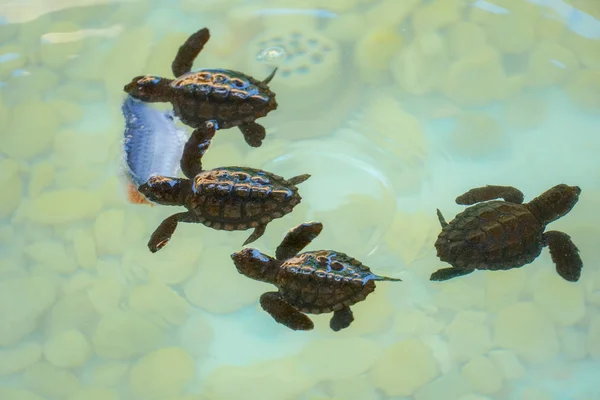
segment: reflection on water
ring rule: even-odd
[[[6,2],[0,6],[0,281],[0,399],[155,399],[159,400],[306,399],[382,400],[489,399],[582,400],[600,397],[594,374],[600,367],[600,254],[597,250],[600,140],[600,5],[587,0],[450,0],[446,1],[392,0],[295,1],[183,0],[176,4],[157,1]],[[282,176],[313,175],[300,189],[303,201],[292,213],[272,222],[254,247],[272,255],[284,232],[303,221],[321,220],[325,229],[306,250],[333,248],[350,254],[381,274],[403,278],[397,285],[382,285],[364,301],[353,306],[355,320],[348,329],[332,333],[328,314],[313,316],[314,332],[295,332],[275,323],[257,304],[261,294],[273,288],[238,275],[230,258],[249,232],[222,232],[194,224],[178,226],[175,240],[157,254],[150,253],[145,244],[153,229],[174,210],[128,203],[121,171],[123,85],[137,75],[154,74],[172,78],[171,62],[183,40],[204,25],[212,37],[196,61],[195,68],[234,68],[260,78],[281,67],[271,84],[280,106],[260,121],[268,130],[262,148],[249,148],[235,129],[218,133],[203,161],[206,168],[235,165],[263,168]],[[584,266],[579,283],[564,282],[556,273],[548,250],[526,267],[503,272],[477,272],[445,282],[429,282],[431,272],[447,266],[437,259],[433,245],[440,230],[436,207],[450,220],[463,209],[453,199],[471,188],[491,184],[515,186],[530,200],[559,182],[582,187],[580,201],[569,214],[548,227],[568,233],[581,251]]]

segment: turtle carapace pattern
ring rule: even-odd
[[[448,262],[452,267],[438,270],[431,275],[430,281],[443,281],[468,274],[476,270],[505,270],[520,267],[530,263],[540,255],[543,248],[547,245],[558,274],[567,281],[578,282],[583,265],[578,249],[567,234],[559,231],[545,231],[546,225],[567,214],[577,202],[581,191],[580,187],[558,184],[527,203],[523,204],[524,194],[514,187],[490,185],[472,189],[456,198],[456,204],[471,205],[447,224],[439,209],[437,213],[442,229],[435,243],[438,257],[443,261]]]
[[[306,314],[333,313],[329,326],[334,332],[348,327],[354,319],[350,306],[363,300],[375,290],[375,281],[402,281],[398,279],[375,275],[366,265],[342,252],[331,250],[319,250],[297,254],[319,234],[324,226],[319,222],[307,222],[290,229],[277,249],[275,258],[251,248],[246,248],[231,255],[238,272],[252,279],[277,285],[278,291],[264,293],[260,298],[260,306],[278,322],[294,330],[313,330],[314,324]]]
[[[137,76],[124,86],[124,91],[133,97],[146,102],[170,102],[177,117],[185,124],[195,129],[202,129],[205,122],[210,120],[215,121],[221,130],[237,126],[250,146],[259,147],[266,134],[265,128],[254,120],[265,116],[278,107],[275,97],[275,93],[270,90],[268,85],[278,69],[276,69],[265,79],[259,81],[241,72],[224,69],[203,69],[191,72],[192,64],[211,36],[207,28],[203,28],[190,36],[179,49],[172,64],[172,69],[175,79],[171,79],[153,75]]]
[[[291,212],[293,208],[302,201],[296,186],[309,178],[310,174],[303,174],[287,179],[269,172],[258,169],[233,166],[202,171],[201,159],[216,131],[215,123],[209,120],[201,132],[185,144],[181,161],[181,168],[186,178],[179,178],[153,175],[143,184],[137,188],[148,201],[164,205],[183,206],[188,210],[167,217],[156,229],[147,244],[151,252],[157,252],[169,242],[179,222],[200,223],[217,230],[244,230],[255,228],[243,245],[251,243],[263,235],[269,222]]]

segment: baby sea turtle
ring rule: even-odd
[[[528,203],[522,204],[524,196],[518,189],[508,186],[488,186],[472,189],[456,198],[456,204],[472,205],[456,216],[451,222],[447,224],[439,209],[437,213],[442,229],[435,244],[438,257],[443,261],[450,263],[452,267],[438,270],[431,275],[431,281],[443,281],[471,273],[476,269],[485,270],[505,270],[522,266],[531,262],[541,253],[543,246],[548,246],[558,274],[566,280],[573,282],[578,281],[582,267],[579,251],[568,235],[558,231],[544,231],[547,224],[567,214],[577,202],[581,191],[579,187],[560,184],[548,190]],[[503,198],[503,201],[493,199]]]
[[[254,241],[263,235],[269,222],[290,212],[302,200],[296,186],[309,178],[309,174],[299,175],[287,180],[277,175],[259,169],[231,166],[202,171],[201,159],[216,131],[215,122],[209,121],[205,125],[201,135],[193,136],[185,145],[181,161],[181,168],[186,178],[179,178],[154,175],[137,188],[149,201],[165,205],[185,206],[189,211],[175,214],[165,219],[153,233],[148,243],[149,251],[156,252],[166,245],[176,229],[178,222],[200,223],[218,230],[246,230],[254,227],[253,232],[244,243],[245,245]]]
[[[172,64],[172,70],[175,80],[152,75],[138,76],[123,88],[131,96],[146,102],[171,102],[175,114],[185,124],[195,129],[202,128],[204,123],[213,119],[221,130],[237,126],[250,146],[259,147],[266,134],[264,127],[254,121],[277,108],[275,94],[269,89],[268,84],[277,72],[276,68],[265,80],[259,81],[238,71],[222,69],[202,69],[191,73],[192,63],[210,38],[209,30],[204,28],[191,35],[179,49]]]
[[[252,279],[276,285],[280,291],[264,293],[260,298],[261,307],[278,322],[294,330],[311,330],[314,326],[312,321],[305,313],[317,314],[334,312],[329,324],[332,330],[338,331],[349,326],[354,319],[350,306],[365,299],[375,288],[375,281],[402,281],[399,279],[380,276],[373,274],[368,267],[357,260],[343,253],[331,250],[320,250],[296,254],[321,233],[323,225],[317,221],[298,225],[288,232],[276,250],[276,258],[263,254],[256,249],[246,248],[231,255],[238,272]]]

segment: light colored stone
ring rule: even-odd
[[[437,321],[420,310],[413,308],[397,310],[394,314],[395,321],[394,330],[395,334],[399,335],[414,336],[418,337],[426,335],[431,335],[439,333],[443,328],[443,324]]]
[[[334,397],[346,400],[380,400],[380,395],[372,385],[367,376],[364,375],[359,377],[345,378],[331,381],[330,386],[331,391]]]
[[[496,100],[503,100],[516,92],[520,87],[520,81],[508,79],[501,64],[501,58],[496,50],[488,46],[484,46],[451,64],[442,86],[442,91],[447,97],[458,105],[465,106],[481,106]]]
[[[560,84],[569,78],[579,67],[579,61],[573,51],[556,43],[548,41],[541,41],[531,53],[529,59],[528,69],[526,73],[526,84],[536,87]]]
[[[10,43],[12,44],[7,44],[0,47],[0,57],[2,57],[3,61],[0,65],[0,77],[5,78],[9,76],[14,70],[22,68],[26,63],[26,58],[21,48],[18,45]]]
[[[439,292],[436,296],[436,305],[442,309],[449,309],[459,311],[471,309],[480,306],[484,301],[485,293],[482,286],[475,283],[468,282],[470,279],[464,280],[451,280],[444,283],[443,288],[440,284]]]
[[[37,342],[30,341],[22,344],[14,348],[9,348],[0,350],[0,377],[13,374],[21,371],[36,363],[40,360],[42,353],[42,346]],[[0,398],[4,398],[1,395]]]
[[[44,354],[46,359],[52,364],[57,367],[68,368],[72,368],[82,366],[86,361],[90,355],[90,346],[84,335],[79,330],[67,330],[56,334],[49,338],[44,345]]]
[[[360,375],[370,369],[372,365],[378,357],[381,349],[376,344],[369,340],[360,338],[339,338],[335,339],[325,339],[313,341],[304,348],[298,356],[300,368],[304,368],[324,380],[333,380],[341,376],[348,377],[355,377]],[[347,350],[352,348],[352,352]]]
[[[159,281],[169,285],[181,283],[187,279],[196,271],[202,271],[206,264],[207,276],[219,275],[224,270],[230,270],[230,268],[220,268],[214,266],[224,266],[226,258],[217,258],[216,254],[211,257],[212,251],[219,251],[219,247],[212,249],[206,258],[203,254],[202,233],[197,230],[198,226],[191,224],[180,224],[171,242],[157,253],[149,252],[144,242],[137,244],[124,253],[122,264],[127,273],[139,277],[143,280]],[[143,235],[148,235],[156,226],[151,226],[150,230]],[[206,286],[210,279],[206,278]],[[226,255],[221,252],[220,257]],[[126,237],[131,234],[127,232]],[[197,294],[202,297],[202,294]]]
[[[417,37],[407,46],[398,52],[391,58],[390,65],[392,75],[401,88],[408,93],[418,95],[424,95],[430,93],[439,86],[448,68],[449,60],[444,41],[441,35],[434,32],[430,32]]]
[[[147,43],[149,39],[153,36],[152,29],[148,26],[139,25],[139,27],[128,30],[119,36],[119,40],[112,46],[112,50],[102,61],[103,66],[101,76],[104,80],[109,97],[115,97],[122,92],[123,82],[127,83],[134,77],[140,75],[140,71],[146,71],[145,66],[151,51],[151,46],[140,46],[140,43]],[[126,64],[122,60],[127,60]]]
[[[94,284],[96,277],[86,272],[80,272],[70,276],[68,280],[62,285],[62,292],[66,295],[70,295],[75,294],[81,291],[86,289]]]
[[[12,157],[20,159],[30,159],[42,153],[48,149],[53,139],[57,129],[60,123],[60,119],[48,104],[37,100],[20,102],[11,112],[11,119],[8,130],[0,133],[0,143],[2,148],[5,153]]]
[[[587,69],[576,72],[572,79],[569,80],[565,86],[566,92],[577,105],[586,111],[592,112],[596,113],[600,111],[600,70],[594,69]]]
[[[517,400],[556,400],[550,396],[547,392],[541,389],[533,387],[527,387],[520,392],[520,396]]]
[[[500,310],[494,325],[494,340],[496,345],[508,349],[512,350],[519,356],[533,364],[545,363],[553,359],[558,353],[558,339],[554,328],[551,322],[534,303],[528,302],[519,302]]]
[[[473,22],[467,21],[463,21],[451,26],[448,30],[448,45],[450,54],[456,59],[462,58],[484,47],[486,43],[486,34],[483,28],[479,25]]]
[[[54,164],[47,162],[41,162],[34,165],[31,172],[28,188],[28,192],[30,197],[36,197],[40,195],[45,189],[52,185],[52,183],[54,176]]]
[[[457,399],[462,395],[471,391],[471,387],[468,381],[456,370],[452,370],[452,371],[443,375],[437,379],[425,385],[416,392],[414,396],[415,400],[437,400],[441,398],[450,399]]]
[[[59,273],[73,273],[77,268],[77,264],[72,256],[68,254],[65,246],[63,242],[56,240],[50,239],[30,244],[25,248],[25,252],[29,258],[36,262],[40,263]]]
[[[471,359],[462,369],[462,374],[469,382],[474,389],[483,394],[492,394],[497,392],[501,389],[503,382],[502,375],[495,365],[486,357],[480,357],[482,356]]]
[[[47,33],[42,36],[40,48],[40,57],[43,63],[48,67],[54,69],[61,69],[72,57],[80,54],[84,41],[80,40],[62,41],[57,38],[76,32],[82,29],[80,25],[72,21],[57,21],[48,28]]]
[[[56,296],[56,291],[54,286],[49,278],[39,277],[34,277],[30,278],[21,278],[0,280],[0,322],[0,346],[8,346],[17,342],[25,335],[35,330],[38,323],[38,319],[42,314],[46,310],[50,307],[55,300]]]
[[[64,398],[74,393],[80,387],[80,383],[76,375],[69,371],[58,368],[44,361],[42,361],[27,369],[23,376],[25,385],[41,395],[53,398]]]
[[[261,294],[265,292],[268,286],[261,282],[250,280],[239,274],[235,268],[231,265],[230,256],[232,252],[230,246],[220,246],[212,248],[209,252],[203,253],[199,263],[198,273],[184,284],[184,292],[189,302],[212,313],[228,313],[236,311],[245,306],[257,303]],[[214,282],[229,282],[231,285],[215,285]]]
[[[213,341],[214,333],[208,319],[201,314],[198,314],[188,319],[181,328],[179,332],[179,335],[181,347],[196,358],[205,356],[208,352]]]
[[[124,233],[125,213],[123,209],[111,209],[102,213],[97,217],[94,227],[95,238],[99,254],[119,255],[123,253],[124,247]]]
[[[19,165],[15,160],[9,159],[0,160],[0,186],[5,189],[0,192],[0,220],[9,216],[17,209],[22,197],[23,185],[19,170]]]
[[[0,398],[4,399],[17,400],[47,400],[30,391],[18,389],[10,387],[0,387]]]
[[[111,311],[119,310],[120,302],[123,296],[124,289],[122,285],[114,279],[107,278],[103,278],[96,281],[91,287],[87,289],[87,294],[91,303],[99,314],[103,315]]]
[[[514,380],[522,378],[526,373],[525,369],[520,362],[517,356],[513,352],[506,350],[493,350],[488,355],[502,374],[505,380]]]
[[[505,306],[510,305],[518,301],[524,290],[528,279],[528,271],[524,268],[517,268],[494,274],[490,273],[485,275],[485,300],[486,306],[489,311],[496,312]]]
[[[438,376],[439,370],[436,361],[430,348],[421,341],[416,339],[407,339],[399,342],[384,350],[384,354],[376,361],[371,371],[371,375],[373,383],[376,387],[384,391],[387,396],[411,396],[419,389]]]
[[[88,388],[83,388],[77,391],[68,398],[68,400],[119,400],[120,398],[117,392],[109,389],[103,388],[96,388],[90,387]]]
[[[475,394],[469,394],[462,396],[457,400],[492,400],[492,399],[486,396],[483,396]]]
[[[94,238],[89,229],[82,229],[75,232],[73,239],[73,244],[75,255],[75,259],[79,266],[83,268],[92,268],[96,265],[98,256],[97,257],[96,244]]]
[[[96,215],[100,210],[102,206],[101,202],[94,193],[88,190],[74,189],[63,189],[65,190],[46,191],[39,196],[33,199],[28,215],[30,221],[41,224],[65,224],[89,218]]]
[[[568,327],[559,332],[559,336],[561,343],[561,348],[563,353],[569,358],[574,360],[578,360],[584,358],[588,353],[586,337],[584,333],[580,330],[576,328]]]
[[[459,312],[450,325],[446,328],[445,333],[449,340],[450,353],[455,361],[460,362],[464,362],[481,355],[485,354],[492,346],[491,334],[485,319],[485,313],[463,312]]]
[[[92,337],[92,340],[96,353],[99,357],[111,359],[127,359],[132,357],[139,356],[158,348],[163,344],[166,338],[165,332],[160,328],[154,324],[133,311],[112,311],[101,318],[95,332]]]
[[[574,285],[570,282],[566,281],[553,271],[545,271],[539,275],[533,283],[533,291],[534,303],[552,319],[558,326],[566,326],[574,324],[583,318],[585,314],[585,297],[582,285]]]
[[[247,366],[240,366],[226,365],[218,367],[206,378],[203,388],[208,398],[223,399],[245,399],[250,392],[256,399],[268,400],[296,399],[321,379],[311,374],[307,375],[299,370],[294,358],[284,358],[258,362]]]
[[[591,357],[596,360],[600,360],[600,316],[596,315],[596,316],[592,317],[589,328],[587,339],[587,344]]]
[[[132,310],[148,316],[161,325],[168,324],[179,326],[186,321],[192,310],[189,303],[166,285],[160,282],[150,283],[150,284],[133,287],[129,298],[129,304]]]
[[[129,370],[129,364],[118,361],[110,361],[98,365],[92,368],[90,379],[90,383],[95,386],[104,387],[110,387],[118,385],[126,376]]]
[[[71,124],[80,121],[83,116],[83,110],[81,106],[77,103],[73,101],[54,99],[50,104],[58,114],[63,122]],[[98,147],[94,150],[98,151]],[[100,150],[101,153],[105,150]]]
[[[388,68],[391,58],[400,48],[403,42],[402,37],[398,34],[397,30],[387,25],[378,24],[373,26],[372,30],[364,35],[356,42],[354,50],[354,62],[359,72],[361,79],[369,83],[375,83],[381,80],[385,72]]]
[[[161,400],[169,396],[173,396],[180,395],[184,387],[194,377],[194,362],[190,355],[180,348],[172,347],[159,349],[142,358],[130,371],[129,380],[131,389],[136,398],[147,400]]]
[[[504,113],[505,117],[505,121],[513,127],[519,129],[533,129],[538,128],[545,122],[548,115],[548,107],[543,97],[538,94],[535,95],[531,94],[520,93],[505,103]]]
[[[54,153],[56,165],[72,168],[75,166],[93,166],[106,164],[109,160],[109,154],[111,141],[113,137],[105,132],[82,132],[75,130],[67,129],[69,130],[61,130],[54,136]]]
[[[72,330],[70,329],[80,330],[86,334],[90,333],[91,329],[96,323],[98,319],[98,314],[91,303],[85,292],[82,291],[66,295],[53,305],[49,313],[47,320],[46,332],[48,336],[51,336],[65,330]]]

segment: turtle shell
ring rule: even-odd
[[[439,258],[458,268],[500,270],[519,267],[531,262],[540,254],[543,246],[543,227],[530,211],[526,205],[500,201],[492,201],[477,204],[466,209],[457,215],[453,221],[443,228],[437,239],[435,246]]]
[[[297,187],[280,176],[256,169],[237,167],[223,167],[201,172],[195,176],[192,185],[192,194],[187,207],[198,215],[199,222],[218,230],[245,230],[259,225],[263,225],[290,212],[301,200]]]
[[[275,95],[266,84],[240,72],[222,69],[205,69],[185,74],[174,80],[169,84],[177,91],[172,102],[175,114],[188,126],[198,127],[208,120],[216,120],[220,128],[224,129],[239,125],[246,122],[251,122],[258,118],[265,116],[271,111],[277,108]]]
[[[375,276],[366,265],[344,253],[330,250],[322,250],[302,253],[284,261],[281,266],[275,281],[285,301],[292,305],[302,312],[317,314],[326,313],[338,310],[346,306],[350,306],[365,299],[369,294],[375,290]]]

